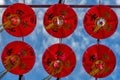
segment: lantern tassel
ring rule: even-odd
[[[6,70],[5,70],[1,73],[0,74],[0,80],[3,78],[8,71]]]
[[[50,80],[52,77],[52,75],[50,75],[45,78],[42,80]]]

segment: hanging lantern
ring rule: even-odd
[[[52,76],[57,77],[55,78],[59,78],[64,77],[68,75],[72,72],[75,67],[76,63],[76,57],[72,49],[66,45],[61,43],[57,43],[59,44],[55,44],[51,46],[47,49],[43,55],[42,60],[42,62],[43,66],[48,73],[49,74]]]
[[[32,47],[26,43],[21,41],[15,41],[10,43],[9,43],[4,49],[2,53],[1,60],[2,58],[2,62],[6,70],[10,72],[11,73],[18,75],[22,75],[30,71],[33,67],[35,62],[35,57],[36,59],[34,51]]]
[[[35,13],[32,9],[32,8],[22,3],[16,3],[12,5],[11,5],[7,8],[3,14],[2,21],[3,24],[2,24],[5,30],[10,34],[17,37],[22,37],[26,36],[31,33],[34,29],[36,25],[36,17]]]
[[[112,50],[109,48],[103,45],[99,44],[95,44],[95,45],[89,47],[84,53],[82,61],[83,66],[88,74],[96,78],[102,78],[107,76],[111,74],[113,71],[115,67],[116,63],[116,58]]]
[[[58,38],[64,38],[68,36],[73,33],[76,28],[77,24],[78,21],[77,16],[75,12],[70,6],[63,4],[57,4],[53,5],[49,8],[48,9],[45,14],[44,17],[44,26],[47,32],[51,35]]]
[[[97,39],[104,39],[110,37],[116,30],[118,22],[118,19],[116,14],[112,9],[107,6],[103,5],[98,5],[94,6],[88,10],[84,17],[84,20],[83,24],[84,22],[84,27],[87,33],[91,36]]]

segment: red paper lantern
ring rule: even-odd
[[[70,6],[63,4],[57,4],[53,5],[49,8],[48,9],[45,14],[44,17],[44,26],[47,32],[51,35],[58,38],[64,38],[68,36],[73,33],[76,28],[77,24],[78,21],[77,16],[75,12]]]
[[[42,63],[46,71],[52,76],[59,78],[64,77],[68,75],[72,72],[75,67],[76,63],[76,57],[72,49],[66,45],[64,44],[55,44],[51,46],[45,51],[45,52],[42,58]]]
[[[31,46],[24,42],[19,41],[16,41],[9,43],[4,49],[2,53],[1,60],[2,58],[2,62],[7,71],[8,71],[14,74],[20,75],[24,74],[28,72],[32,69],[35,62],[35,57],[36,59],[35,54],[33,48]]]
[[[109,48],[103,45],[99,44],[96,44],[92,46],[87,49],[84,53],[82,61],[83,66],[88,74],[89,74],[94,77],[98,78],[102,78],[107,76],[111,74],[113,71],[115,67],[116,63],[116,58],[112,50]]]
[[[5,11],[2,18],[2,21],[4,29],[10,34],[17,37],[22,37],[26,36],[31,33],[34,29],[36,25],[36,17],[35,13],[32,9],[32,8],[24,4],[20,3],[16,3],[14,4],[9,6]]]
[[[84,21],[83,24],[84,22],[84,27],[87,33],[91,36],[97,39],[103,39],[111,36],[116,30],[118,22],[118,19],[116,14],[112,9],[107,6],[103,5],[98,5],[94,6],[88,10],[84,17]]]

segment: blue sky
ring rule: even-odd
[[[47,9],[48,8],[41,9],[43,8],[34,8],[35,13],[36,11],[37,19],[37,24],[35,30],[29,35],[25,37],[25,42],[26,42],[32,46],[36,54],[36,62],[33,68],[29,73],[25,74],[25,76],[26,80],[41,80],[47,76],[48,76],[43,67],[41,61],[42,63],[42,56],[44,52],[49,46],[53,44],[58,43],[58,39],[51,36],[46,32],[43,26],[43,18],[44,14]],[[85,50],[90,46],[94,44],[96,44],[96,39],[93,38],[89,36],[86,32],[83,27],[83,19],[85,14],[88,9],[89,8],[78,8],[76,9],[74,8],[78,17],[78,25],[76,29],[73,34],[66,38],[64,38],[62,42],[70,46],[74,51],[76,55],[77,61],[76,67],[75,68],[73,72],[69,75],[63,78],[60,79],[63,80],[94,80],[94,78],[88,75],[85,71],[82,65],[82,57]],[[120,78],[120,57],[120,22],[118,22],[118,27],[116,32],[110,37],[106,39],[101,40],[100,43],[105,45],[112,49],[113,51],[116,56],[116,60],[117,60],[116,66],[112,74],[111,74],[105,78],[97,79],[100,80],[119,80]],[[20,38],[14,37],[10,35],[5,31],[4,30],[1,34],[0,32],[0,54],[4,48],[9,42],[17,40],[23,40]],[[86,5],[90,4],[94,5],[98,4],[98,0],[65,0],[65,4],[82,4]],[[54,4],[58,3],[58,0],[25,0],[26,4]],[[101,4],[110,5],[120,5],[120,0],[101,0]],[[5,77],[1,80],[18,80],[18,76],[10,73],[7,73]],[[18,2],[23,2],[23,0],[0,0],[0,5],[7,4],[12,4]],[[3,11],[4,13],[5,8],[1,8],[0,11],[0,22],[1,24],[2,17]],[[118,17],[119,20],[120,18],[120,9],[114,9],[116,8],[112,9],[115,11]],[[0,60],[0,72],[4,70],[1,59]],[[55,78],[50,79],[53,80],[55,80]],[[0,55],[1,57],[1,54]]]

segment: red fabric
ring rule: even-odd
[[[64,44],[55,44],[49,47],[48,48],[44,53],[42,59],[42,63],[46,71],[51,75],[58,78],[64,77],[68,75],[72,72],[75,67],[76,63],[76,57],[72,49],[66,45]]]
[[[84,53],[82,61],[83,67],[85,68],[86,72],[92,76],[96,77],[97,78],[102,78],[107,76],[111,74],[113,71],[115,67],[116,63],[116,58],[112,50],[109,48],[103,45],[99,44],[95,44],[95,45],[89,47]]]
[[[75,12],[70,6],[63,4],[57,4],[53,5],[49,8],[48,9],[45,14],[44,17],[44,26],[48,33],[53,36],[59,38],[64,38],[68,36],[73,33],[76,28],[77,24],[78,21],[77,16]]]
[[[112,9],[107,6],[103,5],[96,5],[98,6],[94,6],[88,10],[84,17],[84,21],[83,24],[84,22],[84,27],[87,33],[91,36],[97,39],[104,39],[110,37],[116,30],[118,22],[118,19],[116,14]],[[97,25],[98,23],[102,25],[98,30],[94,30],[97,29],[98,25]],[[101,18],[103,21],[99,23],[98,21],[100,20]]]
[[[24,42],[19,41],[15,41],[10,43],[4,48],[4,49],[2,53],[2,57],[1,55],[2,59],[2,62],[3,64],[6,69],[7,70],[12,73],[14,74],[21,75],[26,73],[30,71],[34,65],[35,61],[35,57],[36,59],[35,54],[33,48],[31,46]]]
[[[32,9],[32,8],[24,4],[20,3],[16,3],[12,5],[7,8],[4,13],[2,19],[2,24],[6,24],[8,22],[12,22],[8,25],[3,25],[6,31],[10,34],[17,37],[22,37],[26,36],[31,33],[34,29],[36,25],[36,17],[35,13]],[[11,17],[12,16],[14,17]]]

